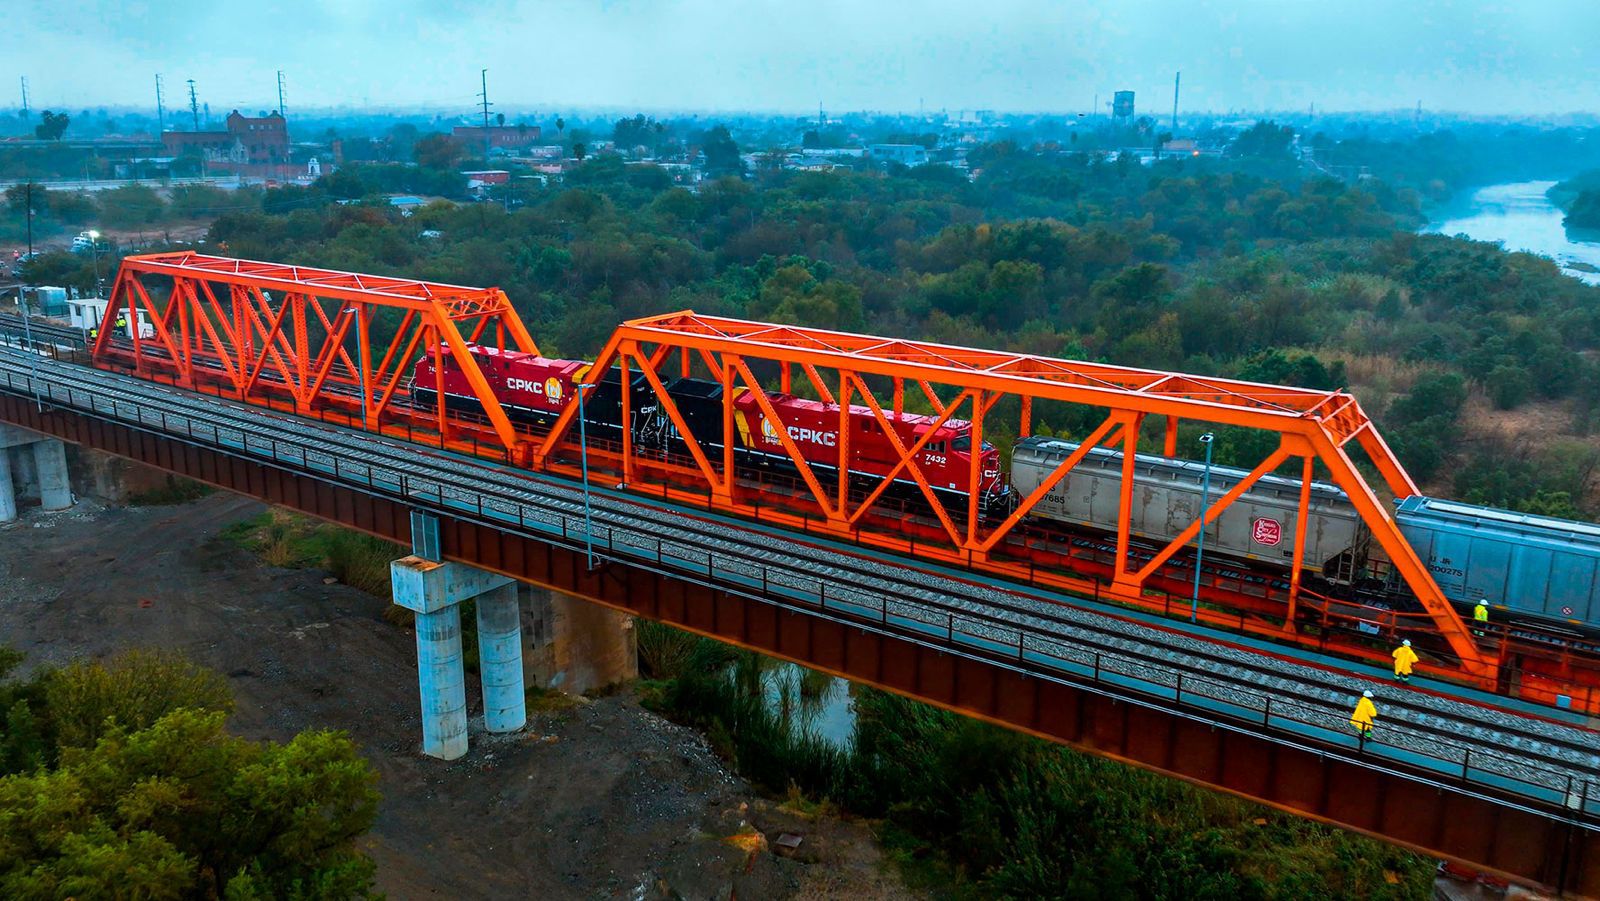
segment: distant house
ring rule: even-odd
[[[468,188],[479,187],[487,185],[500,185],[507,184],[510,180],[510,172],[506,170],[472,170],[460,172],[468,179]]]
[[[487,143],[491,150],[520,151],[539,145],[541,137],[541,128],[536,125],[512,125],[510,126],[457,126],[452,129],[452,138],[469,150],[480,149]]]
[[[866,149],[866,157],[874,162],[895,163],[910,167],[922,165],[929,161],[927,149],[921,145],[911,144],[871,144]]]

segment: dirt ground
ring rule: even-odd
[[[526,732],[505,738],[474,733],[468,757],[448,763],[421,756],[412,633],[381,620],[384,602],[341,584],[324,584],[322,572],[271,568],[217,535],[227,526],[260,512],[253,500],[219,494],[177,507],[100,507],[89,501],[61,514],[28,511],[16,525],[0,526],[0,640],[28,654],[32,666],[140,646],[176,649],[227,675],[239,703],[231,728],[247,738],[285,740],[306,727],[344,729],[354,736],[379,773],[383,803],[366,845],[378,865],[378,885],[392,898],[913,898],[883,859],[867,828],[857,823],[799,815],[759,798],[721,764],[698,734],[644,711],[627,692],[532,716]],[[784,832],[803,837],[794,852],[774,853]]]

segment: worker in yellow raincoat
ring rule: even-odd
[[[1395,649],[1392,653],[1394,660],[1394,675],[1400,682],[1409,682],[1413,666],[1418,660],[1417,654],[1413,651],[1409,640],[1404,640],[1401,646]]]
[[[1364,692],[1362,697],[1358,700],[1350,722],[1362,739],[1370,738],[1378,712],[1376,707],[1372,700],[1373,695],[1370,690]]]
[[[1486,599],[1480,599],[1477,603],[1474,609],[1474,619],[1475,623],[1474,634],[1480,637],[1484,635],[1483,627],[1487,625],[1489,617],[1489,611]]]

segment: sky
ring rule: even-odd
[[[1410,108],[1501,115],[1600,112],[1600,0],[920,0],[475,0],[9,0],[0,65],[0,106],[17,107],[25,75],[34,109],[154,105],[154,75],[162,74],[168,107],[186,105],[187,78],[213,111],[275,107],[277,70],[284,70],[288,109],[357,106],[471,112],[478,100],[480,68],[488,67],[490,99],[509,116],[584,109],[814,112],[952,110],[1086,112],[1120,88],[1137,91],[1140,111],[1170,112],[1174,72],[1182,70],[1181,108],[1186,111],[1379,110]]]

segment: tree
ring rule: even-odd
[[[563,135],[567,123],[563,117],[558,116],[555,121],[555,124],[558,130],[558,135]]]
[[[739,149],[725,125],[717,125],[706,133],[702,148],[705,158],[705,166],[708,173],[719,175],[724,174],[744,174],[744,163],[740,156]]]
[[[613,137],[617,150],[623,152],[631,151],[634,147],[649,146],[654,141],[658,123],[638,113],[635,117],[620,119],[615,123]]]
[[[162,217],[167,205],[156,192],[147,185],[134,183],[103,192],[99,196],[102,220],[109,226],[124,228],[136,228],[157,222]]]
[[[1294,135],[1293,127],[1288,126],[1277,126],[1275,122],[1262,119],[1249,129],[1239,135],[1228,147],[1228,155],[1237,157],[1282,158],[1290,158]]]
[[[573,145],[573,153],[575,158],[580,162],[584,160],[587,154],[587,146],[582,142],[575,142]]]
[[[35,135],[39,140],[59,141],[70,122],[70,116],[66,113],[55,113],[46,109],[41,115],[41,123],[35,127]]]
[[[504,127],[506,118],[504,113],[496,113],[496,125],[499,127]]]
[[[453,169],[462,156],[463,150],[459,143],[450,136],[442,133],[431,133],[416,140],[413,146],[413,157],[421,167],[436,169]]]
[[[0,752],[16,745],[22,731],[57,739],[31,765],[0,776],[0,896],[15,898],[98,897],[147,898],[370,898],[374,866],[354,845],[376,818],[375,774],[343,733],[308,730],[285,744],[249,741],[226,734],[224,723],[232,702],[223,679],[171,655],[134,654],[38,675],[27,683],[0,682],[0,701],[6,715],[0,723]],[[15,653],[0,655],[0,675],[16,662]],[[30,721],[44,728],[18,729]]]

